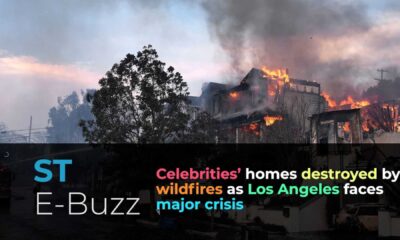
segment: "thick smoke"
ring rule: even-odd
[[[337,98],[341,98],[348,94],[358,94],[362,93],[358,85],[351,82],[360,74],[360,67],[356,58],[352,59],[326,59],[322,56],[324,39],[330,39],[365,32],[369,30],[371,26],[367,13],[367,8],[358,1],[322,1],[300,0],[210,0],[204,2],[203,6],[207,13],[210,32],[230,57],[232,68],[240,77],[253,66],[258,67],[265,65],[271,68],[283,67],[288,68],[292,77],[318,81],[322,83],[324,88],[335,94]]]

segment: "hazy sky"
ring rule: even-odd
[[[67,95],[75,90],[97,87],[97,82],[102,75],[129,52],[137,53],[144,45],[151,44],[158,50],[161,60],[175,67],[189,84],[192,95],[199,95],[202,83],[208,81],[231,82],[231,56],[213,31],[216,27],[209,23],[214,1],[202,0],[174,1],[152,0],[143,1],[121,0],[0,0],[0,96],[0,122],[4,122],[10,129],[23,129],[28,127],[30,114],[34,120],[34,127],[47,127],[48,110],[57,103],[57,97]],[[400,41],[399,1],[385,1],[363,0],[361,3],[365,6],[369,27],[365,31],[339,38],[336,35],[334,41],[326,41],[320,45],[323,51],[322,60],[340,59],[355,55],[368,58],[361,64],[372,77],[377,67],[377,58],[385,57],[385,65],[394,65],[400,62],[399,39]],[[379,36],[384,36],[385,44],[376,45]],[[338,45],[344,52],[333,51]],[[226,0],[234,4],[236,0]],[[370,56],[374,52],[378,55]]]

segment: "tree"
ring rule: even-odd
[[[378,103],[379,104],[373,104],[369,106],[364,110],[365,114],[364,116],[366,119],[366,127],[371,130],[374,129],[381,129],[387,132],[397,132],[397,123],[399,111],[399,104],[395,101],[394,101],[390,103],[390,102],[382,104]]]
[[[189,94],[187,85],[179,72],[175,72],[173,67],[166,68],[166,64],[158,59],[157,51],[149,44],[136,54],[129,54],[117,64],[113,66],[99,82],[101,88],[96,91],[93,97],[93,106],[92,110],[95,120],[81,122],[85,137],[89,142],[106,143],[161,143],[182,141],[189,121],[189,115],[185,110],[187,98]]]
[[[86,92],[81,90],[81,97],[74,91],[69,95],[64,98],[58,97],[58,105],[54,107],[49,110],[49,121],[52,126],[47,129],[48,137],[48,142],[53,143],[81,143],[85,142],[82,130],[79,125],[81,120],[92,120],[93,116],[91,112],[90,96],[93,94],[94,90],[86,90]]]
[[[400,91],[398,90],[400,87],[400,77],[397,77],[393,79],[395,80],[387,80],[379,81],[378,84],[373,86],[369,88],[363,93],[363,97],[376,100],[377,101],[384,101],[389,100],[396,99],[400,97]]]
[[[309,99],[302,95],[293,95],[288,103],[283,104],[283,103],[277,105],[276,111],[283,119],[274,123],[273,125],[268,127],[264,133],[264,137],[263,141],[267,143],[306,143],[308,140],[308,135],[307,133],[310,129],[309,122],[308,118],[312,115],[313,111],[313,107],[310,103]]]

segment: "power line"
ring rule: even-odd
[[[27,142],[25,143],[34,142],[44,142],[40,139],[47,139],[49,136],[46,131],[44,131],[38,128],[37,130],[33,130],[28,133],[15,133],[12,131],[5,131],[5,133],[0,132],[0,142]],[[30,136],[30,140],[29,142],[29,138]]]
[[[388,80],[383,78],[384,73],[386,73],[389,71],[382,69],[377,69],[377,72],[381,73],[380,74],[380,78],[373,78],[378,81],[383,81]]]
[[[6,133],[19,132],[24,131],[28,131],[31,129],[19,129],[17,130],[8,130],[0,131],[0,133]],[[31,131],[36,130],[42,130],[46,129],[47,131],[48,127],[43,127],[45,128],[32,128]]]

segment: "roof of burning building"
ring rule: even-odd
[[[240,84],[230,89],[229,92],[236,91],[244,91],[249,89],[249,84],[247,83],[240,83]]]
[[[265,75],[262,70],[261,70],[257,68],[252,68],[241,81],[240,83],[246,83],[251,79],[258,79],[265,78]],[[290,78],[290,80],[292,83],[304,85],[320,87],[320,84],[314,81],[310,81],[301,79]]]
[[[264,81],[266,77],[262,70],[256,68],[252,68],[240,82],[238,85],[232,87],[231,85],[212,82],[206,83],[202,88],[202,96],[209,94],[213,95],[218,94],[228,94],[231,92],[235,92],[248,90],[253,81],[258,81],[262,80]],[[301,79],[290,78],[291,83],[301,85],[307,86],[320,87],[320,84],[314,81],[303,80]]]
[[[201,97],[205,96],[206,95],[213,94],[211,95],[218,93],[218,92],[227,90],[230,87],[226,84],[224,84],[213,82],[210,82],[203,84],[202,88],[202,92]]]
[[[248,80],[256,78],[258,79],[263,78],[263,74],[264,75],[261,70],[256,68],[252,68],[241,81],[240,84],[247,83],[248,81]]]

